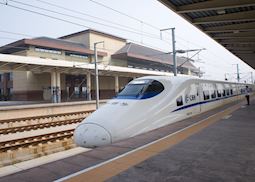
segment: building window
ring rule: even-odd
[[[9,73],[7,73],[6,76],[7,81],[12,81],[13,79],[13,73],[11,72]]]
[[[75,95],[79,95],[80,94],[80,90],[79,87],[74,87],[74,93]]]
[[[78,58],[84,59],[88,59],[88,56],[86,55],[78,54],[70,53],[66,53],[67,56]]]
[[[35,50],[35,51],[40,52],[49,53],[53,54],[57,54],[60,55],[61,53],[61,51],[52,49],[40,48],[36,47]]]
[[[87,87],[83,86],[82,89],[82,95],[86,95],[87,93]]]
[[[13,88],[8,88],[7,91],[7,95],[12,95],[13,93]]]

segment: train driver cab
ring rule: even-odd
[[[149,79],[145,79],[143,80],[134,80],[132,81],[124,87],[124,89],[115,97],[118,99],[148,99],[154,97],[159,94],[164,90],[164,88],[163,84],[156,80]]]

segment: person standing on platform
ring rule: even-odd
[[[247,101],[247,105],[250,105],[250,101],[249,88],[247,85],[245,91],[245,96]]]

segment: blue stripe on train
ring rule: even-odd
[[[216,101],[226,99],[232,97],[239,96],[240,95],[244,95],[242,94],[237,94],[239,95],[234,95],[222,98],[218,98],[213,100],[203,101],[196,103],[191,104],[189,105],[183,106],[177,109],[176,109],[173,111],[171,112],[174,112],[188,108],[198,105],[200,105]]]

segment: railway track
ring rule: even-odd
[[[22,118],[8,119],[4,120],[0,120],[0,124],[9,124],[14,123],[25,122],[29,123],[30,120],[30,122],[33,121],[52,120],[56,120],[62,117],[74,117],[80,115],[89,114],[93,112],[95,110],[87,110],[89,111],[75,112],[70,113],[56,114],[40,116],[28,117]]]
[[[27,137],[19,139],[12,140],[1,142],[0,143],[0,152],[5,152],[9,150],[13,150],[21,148],[23,148],[31,146],[35,146],[41,144],[52,142],[59,140],[63,140],[65,138],[69,138],[73,137],[74,128],[69,130],[67,130],[58,132],[54,132],[36,136],[31,137]]]
[[[60,126],[70,124],[79,123],[85,118],[83,117],[81,118],[79,118],[67,120],[58,121],[43,123],[30,125],[17,127],[6,128],[4,129],[0,129],[0,135],[3,134],[5,134],[14,133],[27,131],[41,129],[52,127]]]
[[[21,112],[26,112],[26,108],[24,111],[13,112],[9,115],[3,112],[1,113],[3,117],[0,117],[0,167],[10,165],[24,161],[66,150],[76,147],[73,141],[73,134],[75,126],[94,111],[93,107],[85,107],[83,112],[80,107],[77,112],[74,105],[74,109],[70,108],[70,110],[65,108],[64,110],[58,109],[47,108],[37,111],[37,109],[30,109],[28,114]],[[50,114],[52,113],[63,112],[66,111],[69,113],[55,114]],[[37,114],[41,114],[45,113],[45,115],[40,116],[36,116]],[[4,119],[10,117],[12,119]],[[20,115],[17,113],[23,113]],[[25,117],[27,115],[30,117]]]
[[[4,136],[5,135],[13,133],[35,130],[43,129],[47,128],[60,126],[73,124],[81,122],[81,121],[95,110],[87,110],[89,111],[69,113],[49,115],[45,116],[40,116],[25,118],[20,118],[8,120],[0,120],[0,125],[5,126],[4,128],[0,128],[0,135]],[[23,138],[13,139],[8,140],[0,142],[0,153],[5,152],[9,150],[13,150],[21,148],[25,148],[31,146],[36,146],[40,144],[46,144],[47,142],[51,142],[59,140],[63,140],[65,138],[72,138],[74,129],[69,129],[61,131],[42,134],[42,133],[38,134],[34,136],[28,136],[30,137],[24,136]],[[11,122],[11,124],[15,123],[17,124],[22,122],[21,126],[8,127]]]
[[[0,120],[0,124],[7,123],[8,123],[4,128],[0,128],[0,135],[20,132],[34,130],[46,128],[59,126],[64,125],[77,123],[81,122],[84,118],[93,112],[95,110],[90,110],[88,111],[82,112],[68,113],[56,115],[39,116],[26,118],[22,118],[7,120]],[[10,127],[10,123],[18,123],[22,126],[18,126]],[[71,118],[69,119],[64,119],[66,118]]]

